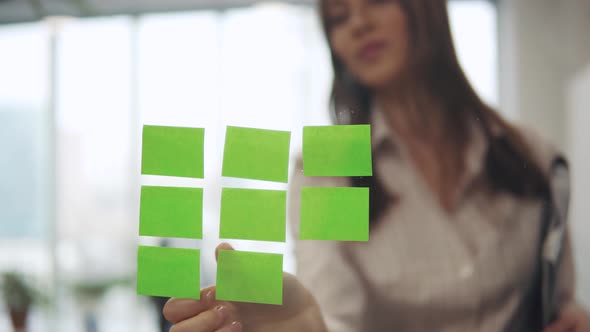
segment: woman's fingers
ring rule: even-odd
[[[168,321],[174,324],[199,314],[213,307],[215,300],[215,287],[211,286],[202,290],[200,296],[200,300],[179,299],[173,298],[167,301],[163,309],[163,315]]]
[[[217,302],[215,299],[215,286],[201,290],[201,300],[174,299],[170,299],[166,304],[163,310],[164,317],[169,321],[174,324],[169,332],[241,332],[243,328],[241,323],[234,321],[232,311],[235,309],[231,303],[223,302]],[[226,243],[221,243],[215,250],[216,260],[220,250],[234,250],[230,244]]]
[[[189,319],[184,320],[172,326],[169,332],[212,332],[217,331],[225,324],[229,323],[231,314],[229,310],[226,306],[220,305],[213,309],[205,311]]]
[[[224,242],[220,244],[216,247],[215,254],[216,261],[218,258],[219,250],[234,250],[234,248],[228,243]]]

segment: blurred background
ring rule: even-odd
[[[142,244],[201,248],[202,252],[202,284],[207,286],[215,280],[214,249],[217,243],[221,186],[235,186],[280,189],[285,185],[220,178],[220,168],[226,124],[293,131],[292,156],[301,148],[301,126],[329,123],[327,108],[332,71],[313,0],[288,1],[222,0],[27,0],[0,0],[0,273],[16,271],[10,289],[28,286],[34,296],[27,321],[27,331],[141,331],[158,332],[158,311],[152,299],[134,294],[136,246]],[[586,204],[590,189],[590,129],[590,0],[452,0],[448,2],[454,36],[461,62],[481,97],[510,119],[535,128],[569,153],[573,175],[573,198],[571,214],[580,300],[590,307],[590,264],[582,258],[590,255],[590,204]],[[169,241],[138,237],[139,190],[142,184],[204,187],[204,241]],[[192,180],[140,175],[141,126],[147,124],[206,127],[205,180]],[[231,240],[239,249],[285,253],[285,270],[294,271],[291,238],[284,245]],[[9,296],[0,302],[0,331],[11,331]]]

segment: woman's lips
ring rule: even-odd
[[[385,48],[386,44],[385,42],[376,41],[374,42],[370,42],[366,44],[363,45],[360,49],[358,53],[358,56],[361,60],[366,61],[374,61],[380,54],[384,48]]]

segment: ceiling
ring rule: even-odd
[[[138,14],[160,12],[167,12],[206,9],[221,9],[233,7],[245,6],[269,0],[0,0],[0,24],[35,21],[47,16],[104,16],[124,14]],[[278,0],[278,2],[311,5],[316,0]]]

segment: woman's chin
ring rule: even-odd
[[[378,90],[389,87],[400,78],[400,71],[395,68],[391,68],[391,66],[374,66],[376,67],[365,71],[358,78],[361,84],[367,87],[372,90]]]
[[[392,86],[392,85],[396,80],[396,76],[392,75],[391,76],[379,75],[374,75],[376,76],[361,78],[360,80],[361,84],[365,86],[369,89],[374,91],[378,90],[382,90]]]

